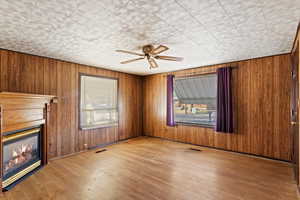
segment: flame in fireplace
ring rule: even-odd
[[[12,154],[11,158],[6,164],[4,168],[4,172],[5,172],[26,162],[32,159],[33,153],[33,144],[22,144],[21,146],[17,147],[13,150],[12,149]]]

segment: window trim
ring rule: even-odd
[[[205,128],[214,129],[216,125],[201,124],[189,122],[180,122],[175,120],[175,112],[173,113],[174,117],[175,126],[187,126],[198,127]],[[178,76],[177,79],[185,79],[194,77],[199,76],[204,76],[213,74],[217,75],[217,72],[202,72],[204,73],[190,75],[184,76]],[[175,111],[174,97],[173,96],[172,107],[173,105],[173,110]],[[173,85],[173,89],[176,79],[176,75],[175,74]],[[217,102],[217,99],[216,100]]]
[[[78,104],[78,129],[82,131],[89,130],[101,129],[105,128],[118,127],[119,125],[120,117],[119,110],[119,82],[120,82],[118,77],[114,77],[98,75],[89,74],[80,72],[79,74],[78,85],[79,83]],[[81,127],[81,80],[82,76],[94,77],[99,78],[109,79],[116,80],[117,82],[117,105],[118,119],[116,124],[112,124],[100,125],[93,127],[85,127],[87,128]]]
[[[189,126],[196,127],[207,128],[214,129],[215,127],[215,125],[211,125],[199,124],[195,123],[181,122],[176,122],[175,120],[175,125],[178,126]]]

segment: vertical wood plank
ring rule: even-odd
[[[53,158],[85,150],[84,144],[88,144],[87,148],[91,148],[96,146],[118,141],[119,131],[122,130],[122,139],[139,136],[142,132],[141,110],[142,92],[142,78],[138,76],[77,64],[60,61],[53,59],[29,55],[6,50],[0,50],[0,90],[3,91],[48,94],[58,96],[58,104],[51,104],[51,109],[49,133],[49,157]],[[120,121],[121,119],[120,129],[116,127],[86,131],[80,131],[78,128],[79,112],[78,108],[79,98],[79,82],[78,78],[80,72],[93,75],[114,77],[119,78],[119,82],[122,83],[121,88],[121,97],[119,103],[123,106],[120,112]]]
[[[160,87],[165,87],[165,77],[166,73],[148,76],[144,78],[143,87],[144,101],[144,109],[143,107],[144,119],[143,127],[145,135],[160,137],[170,139],[177,141],[215,147],[224,149],[291,161],[291,147],[292,138],[289,132],[289,113],[290,95],[289,93],[291,85],[290,76],[290,60],[289,55],[281,55],[224,64],[178,71],[173,74],[187,74],[193,72],[210,72],[215,70],[220,67],[229,66],[239,66],[233,72],[233,81],[234,85],[233,92],[233,103],[234,101],[235,134],[229,134],[217,133],[212,129],[208,128],[184,126],[180,125],[176,127],[168,127],[165,122],[166,112],[166,106],[164,102],[166,98],[166,91]]]

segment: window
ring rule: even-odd
[[[210,127],[215,125],[216,121],[216,107],[217,85],[217,78],[216,74],[208,74],[204,75],[189,77],[179,78],[175,78],[174,83],[174,117],[176,123],[193,124],[206,126]]]
[[[80,99],[80,127],[83,129],[87,129],[105,127],[118,125],[118,111],[117,100],[118,80],[115,79],[98,77],[85,75],[80,75],[80,88],[81,92]]]

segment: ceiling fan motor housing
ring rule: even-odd
[[[145,47],[144,45],[142,49],[143,51],[146,55],[151,53],[154,48],[154,46],[152,45],[145,45]]]

